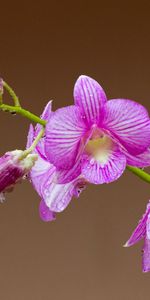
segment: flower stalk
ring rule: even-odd
[[[127,165],[127,169],[137,176],[143,180],[148,183],[150,183],[150,174],[147,173],[141,169],[136,167],[128,166]]]
[[[20,106],[20,102],[19,99],[12,88],[4,81],[3,82],[3,86],[7,91],[12,98],[14,102],[15,107],[16,106]]]
[[[39,124],[43,126],[47,125],[46,124],[46,121],[39,118],[39,117],[32,113],[27,110],[26,110],[19,106],[12,106],[5,104],[0,104],[0,110],[4,111],[4,112],[8,111],[6,112],[14,113],[22,115],[22,116],[27,118],[31,121]]]
[[[23,154],[23,157],[25,157],[29,154],[33,152],[36,146],[40,140],[43,136],[45,131],[45,127],[42,127],[42,128],[34,140],[30,147],[25,150]]]

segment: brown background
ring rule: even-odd
[[[52,223],[45,223],[40,220],[38,214],[39,197],[28,182],[16,187],[15,191],[7,196],[7,200],[0,208],[0,299],[5,300],[100,300],[146,300],[150,298],[150,273],[143,274],[141,270],[141,243],[129,250],[122,247],[134,228],[145,209],[146,204],[150,196],[150,186],[126,171],[119,181],[108,185],[91,186],[82,194],[79,200],[74,200],[64,212],[57,217],[57,221]],[[0,3],[0,75],[13,86],[22,100],[22,105],[39,115],[48,100],[54,99],[53,109],[73,103],[72,93],[74,82],[80,74],[86,74],[96,79],[105,88],[108,98],[123,97],[136,100],[143,104],[150,110],[150,9],[148,5],[149,1],[134,2],[124,1],[120,2],[96,1],[46,1],[31,2],[24,1]],[[0,153],[10,150],[24,148],[29,122],[18,116],[1,113],[0,129],[1,139]]]

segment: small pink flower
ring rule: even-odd
[[[150,165],[150,152],[149,148],[150,142],[150,120],[147,110],[141,105],[133,101],[126,99],[115,99],[107,101],[105,93],[101,86],[93,79],[87,76],[80,76],[75,84],[74,91],[74,95],[75,105],[65,107],[57,110],[52,114],[46,126],[45,151],[47,159],[61,174],[58,178],[58,183],[66,183],[76,178],[81,175],[89,182],[96,184],[109,183],[119,178],[125,169],[127,164],[133,166],[144,167]]]
[[[147,205],[146,211],[136,228],[127,242],[126,241],[125,247],[127,247],[131,246],[135,244],[142,239],[144,239],[144,245],[142,253],[143,260],[142,258],[142,264],[143,272],[147,272],[150,271],[150,201]]]
[[[21,180],[30,170],[33,166],[35,162],[37,159],[37,155],[33,154],[29,154],[25,157],[23,156],[24,152],[24,151],[19,150],[16,150],[5,153],[1,158],[0,156],[0,189],[1,197],[0,195],[1,202],[4,198],[4,193],[11,190],[17,182]]]

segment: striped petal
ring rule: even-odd
[[[87,130],[80,113],[80,108],[73,106],[69,106],[64,108],[58,109],[52,116],[46,127],[45,149],[47,158],[50,162],[60,169],[69,169],[73,166],[80,151],[81,140]]]
[[[60,212],[64,210],[67,207],[71,200],[73,196],[74,196],[78,197],[82,190],[84,189],[85,185],[85,180],[79,179],[78,180],[70,182],[66,184],[58,184],[54,182],[46,188],[45,189],[44,201],[51,211],[56,212]]]
[[[61,184],[67,183],[72,181],[77,178],[77,177],[81,175],[81,162],[79,158],[74,165],[69,170],[65,170],[61,169],[62,170],[57,170],[56,173],[57,182]]]
[[[56,214],[53,212],[48,208],[43,200],[41,200],[39,207],[39,214],[41,219],[46,222],[52,221],[56,219]]]
[[[143,272],[149,272],[150,270],[150,239],[145,238],[144,245],[142,253],[142,268]]]
[[[92,157],[87,157],[89,156],[85,155],[84,154],[82,163],[81,172],[84,178],[91,183],[98,184],[100,184],[112,182],[118,179],[122,174],[125,169],[126,165],[126,159],[124,154],[120,152],[119,148],[116,145],[115,148],[109,152],[107,159],[103,162],[101,162]]]
[[[127,161],[127,165],[133,166],[137,167],[142,168],[150,166],[150,148],[147,149],[147,150],[142,153],[138,155],[132,155],[128,153],[130,152],[124,151],[123,151],[126,157]]]
[[[150,144],[150,121],[147,110],[141,105],[133,101],[124,99],[114,99],[107,102],[105,114],[103,122],[103,127],[108,130],[114,135],[114,137],[118,139],[121,143],[132,155],[136,155],[141,153],[145,151]]]
[[[57,183],[57,176],[56,169],[53,165],[48,162],[47,162],[39,156],[38,160],[34,167],[32,169],[30,173],[30,175],[31,181],[35,189],[41,197],[47,206],[45,208],[41,203],[42,207],[42,209],[46,212],[44,213],[43,211],[43,218],[45,217],[46,219],[47,213],[49,216],[48,210],[55,212],[59,212],[63,210],[64,210],[71,200],[73,196],[74,196],[78,197],[81,191],[84,189],[85,185],[85,180],[79,178],[75,180],[65,184],[61,184]]]
[[[143,252],[142,258],[143,272],[147,272],[150,271],[150,213],[147,218],[146,227],[146,235],[144,243]]]
[[[38,149],[36,147],[33,152],[34,153],[38,154],[38,159],[33,167],[30,172],[30,179],[35,189],[40,196],[41,197],[43,197],[45,186],[48,182],[50,184],[52,181],[55,175],[55,170],[57,169],[44,158],[45,154],[44,145],[44,141],[45,140],[41,139]],[[27,141],[27,148],[30,147],[33,141],[35,136],[36,136],[35,133],[34,129],[32,125],[30,125]]]
[[[59,184],[57,179],[58,175],[56,172],[56,168],[54,166],[44,159],[39,155],[37,161],[35,165],[32,169],[30,173],[30,178],[33,185],[35,189],[40,196],[43,201],[44,201],[45,205],[41,201],[40,208],[40,217],[45,221],[49,221],[53,219],[54,219],[54,214],[53,216],[52,212],[59,212],[63,210],[64,210],[71,200],[74,194],[76,196],[80,193],[81,189],[80,185],[81,179],[76,181],[72,181],[68,183],[64,184]],[[60,171],[59,174],[62,182],[65,174],[66,178],[68,175],[63,172]],[[78,184],[79,181],[79,186]]]
[[[79,162],[73,166],[71,170],[66,171],[64,170],[57,172],[55,166],[50,163],[44,159],[43,150],[44,149],[43,145],[45,137],[41,142],[38,150],[34,148],[34,153],[38,153],[38,159],[34,166],[30,172],[30,179],[35,189],[42,199],[39,207],[39,211],[41,219],[45,221],[52,221],[55,217],[54,212],[59,212],[65,209],[71,200],[73,196],[78,197],[81,192],[85,187],[85,182],[82,178],[78,178],[75,180],[73,180],[75,174],[77,178],[77,173],[80,174],[80,167]],[[27,144],[30,146],[34,138],[34,130],[32,124],[29,131]],[[59,184],[58,179],[61,181],[72,181],[66,184]]]
[[[50,185],[53,182],[55,175],[56,168],[51,164],[43,159],[39,156],[38,155],[38,159],[31,171],[30,174],[30,178],[33,185],[35,189],[42,199],[45,195],[45,190],[49,184]]]
[[[107,99],[104,91],[100,85],[93,79],[87,76],[81,75],[75,83],[74,92],[75,105],[79,106],[81,110],[86,122],[90,125],[92,124],[99,123],[100,118],[102,114],[104,104],[106,103]]]
[[[34,128],[32,124],[30,124],[28,133],[27,140],[26,148],[29,148],[31,145],[33,141],[34,137]]]
[[[49,101],[45,107],[43,112],[40,118],[48,122],[50,119],[53,113],[51,110],[52,108],[52,101]],[[45,144],[43,142],[43,137],[38,143],[36,147],[36,148],[42,157],[46,159],[45,148]],[[42,127],[40,124],[37,124],[35,128],[35,136],[37,136],[40,131]]]
[[[141,240],[141,239],[146,237],[146,225],[148,217],[150,213],[150,201],[147,206],[146,211],[139,223],[138,225],[127,242],[126,243],[125,245],[126,247],[134,245],[136,243]]]

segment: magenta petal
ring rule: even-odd
[[[133,101],[124,99],[114,99],[107,102],[106,107],[105,116],[103,122],[103,127],[111,132],[131,154],[136,155],[141,153],[146,150],[146,149],[150,144],[150,121],[147,110],[141,105]]]
[[[147,205],[146,211],[141,220],[140,220],[138,225],[125,245],[126,247],[134,245],[136,243],[146,236],[146,225],[149,213],[150,213],[150,201]]]
[[[28,135],[27,138],[27,143],[26,148],[29,148],[31,145],[33,141],[34,137],[34,129],[32,124],[30,124],[29,129]]]
[[[51,164],[39,156],[38,155],[38,159],[34,166],[30,172],[30,178],[33,185],[38,194],[43,198],[44,198],[45,194],[45,187],[46,189],[48,184],[49,186],[52,182],[55,175],[55,167]]]
[[[147,218],[146,227],[146,234],[143,250],[142,264],[143,266],[143,272],[147,272],[150,271],[150,213]]]
[[[55,212],[60,212],[64,210],[67,207],[71,200],[73,195],[74,195],[75,184],[73,182],[66,184],[59,184],[53,183],[46,187],[45,192],[44,200],[49,209]]]
[[[84,178],[91,183],[98,184],[100,184],[112,182],[118,179],[122,174],[125,169],[126,165],[126,159],[124,154],[120,152],[118,148],[116,147],[111,153],[108,158],[107,162],[103,163],[103,164],[97,161],[93,158],[91,158],[85,155],[83,156],[82,167],[82,171],[81,171]]]
[[[53,212],[48,208],[43,200],[41,200],[39,207],[39,211],[40,217],[43,221],[47,222],[52,221],[56,219],[56,214]]]
[[[138,155],[132,155],[128,153],[129,152],[123,150],[124,155],[125,154],[127,161],[127,165],[133,166],[137,167],[142,168],[150,166],[150,149],[148,148],[147,150],[142,153]]]
[[[52,108],[52,101],[49,101],[45,107],[43,113],[42,112],[41,119],[42,119],[48,122],[50,119],[53,113],[51,110]],[[46,159],[45,148],[44,138],[42,138],[37,145],[36,148],[42,157]],[[37,124],[35,128],[35,136],[37,136],[42,127],[40,124]]]
[[[150,239],[146,238],[145,238],[142,256],[142,266],[143,272],[149,272],[150,270]]]
[[[39,117],[42,119],[46,121],[49,121],[53,113],[51,110],[52,108],[52,101],[49,101],[45,107],[43,112],[41,116]],[[40,124],[37,124],[35,128],[35,135],[37,136],[42,127]]]
[[[52,112],[52,101],[49,101],[45,107],[43,112],[41,116],[41,119],[48,121],[50,119]]]
[[[87,76],[81,75],[77,80],[74,87],[74,94],[75,104],[79,106],[81,109],[82,113],[86,120],[88,124],[98,123],[99,122],[102,111],[104,105],[107,100],[105,93],[101,86],[93,79]]]
[[[57,170],[56,172],[57,182],[61,184],[67,183],[72,181],[77,178],[77,177],[81,175],[81,164],[80,159],[78,159],[71,169],[67,170]]]
[[[50,210],[54,212],[59,212],[63,210],[64,210],[71,200],[73,195],[77,196],[78,197],[80,193],[85,187],[85,182],[84,180],[80,178],[66,184],[59,184],[55,181],[57,180],[56,171],[55,167],[43,159],[39,156],[37,163],[35,165],[30,173],[30,177],[33,185],[36,190],[43,200],[48,208]]]
[[[79,108],[72,106],[67,107],[63,108],[57,110],[50,119],[50,120],[47,124],[46,129],[45,152],[46,150],[47,159],[52,163],[58,168],[63,169],[67,169],[71,168],[74,164],[78,153],[80,151],[80,147],[81,139],[86,132],[86,128],[81,116]]]

